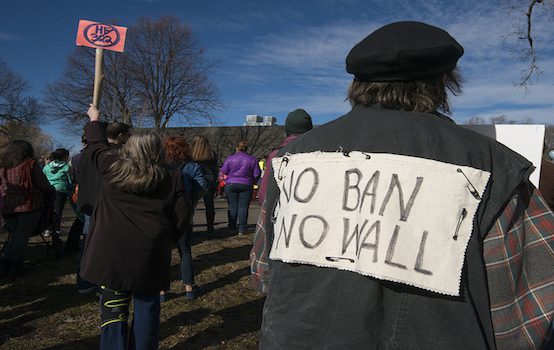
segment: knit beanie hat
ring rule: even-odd
[[[285,123],[285,131],[287,136],[295,134],[302,134],[312,129],[313,128],[311,116],[303,109],[295,109],[294,111],[290,112],[287,116]]]

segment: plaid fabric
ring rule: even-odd
[[[265,294],[268,292],[269,284],[269,252],[271,248],[269,244],[265,227],[267,223],[266,194],[273,172],[271,161],[278,153],[280,149],[298,137],[298,135],[290,135],[274,150],[270,154],[267,159],[265,172],[258,194],[259,199],[262,204],[256,225],[255,236],[250,254],[251,278],[251,287]]]
[[[497,350],[518,349],[553,349],[554,338],[546,344],[552,333],[554,309],[554,216],[538,191],[529,184],[521,186],[518,193],[511,199],[485,239],[483,255],[486,264],[489,288],[491,313],[497,346]],[[267,213],[263,204],[257,222],[255,236],[250,256],[251,276],[250,285],[259,292],[267,293],[269,280],[269,250],[265,228]]]
[[[485,238],[483,255],[486,266],[489,286],[490,306],[497,347],[498,350],[511,349],[553,349],[552,343],[545,345],[552,331],[554,303],[554,216],[538,191],[530,185],[521,185]]]
[[[265,203],[263,203],[257,220],[253,245],[249,257],[251,270],[250,283],[251,287],[263,293],[268,293],[269,273],[269,266],[268,262],[269,258],[269,249],[266,235],[265,226],[267,219],[267,211],[265,207]]]
[[[27,159],[15,167],[7,169],[3,168],[0,169],[0,195],[2,202],[2,207],[1,209],[3,214],[26,212],[33,211],[43,206],[43,198],[39,189],[35,188],[32,177],[33,168],[37,167],[36,162],[32,159]]]

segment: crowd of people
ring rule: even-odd
[[[183,298],[197,298],[191,249],[194,211],[199,201],[204,201],[208,234],[215,234],[214,196],[225,194],[228,204],[228,233],[242,235],[249,232],[248,210],[256,186],[261,207],[250,257],[252,286],[266,295],[260,337],[261,349],[542,349],[551,349],[554,308],[554,215],[541,194],[528,180],[533,167],[529,161],[495,141],[458,126],[446,115],[451,112],[447,92],[461,93],[461,80],[455,66],[464,48],[444,30],[420,22],[398,22],[380,28],[354,46],[346,59],[346,70],[354,76],[347,95],[353,109],[344,116],[314,129],[310,115],[303,108],[291,111],[285,121],[286,139],[261,162],[248,153],[248,141],[241,141],[221,166],[207,139],[199,134],[190,140],[177,136],[163,138],[154,131],[134,131],[124,123],[100,123],[100,111],[92,104],[87,112],[90,120],[83,134],[83,150],[69,161],[69,152],[63,148],[52,151],[42,169],[34,157],[32,145],[24,141],[12,141],[0,148],[1,210],[8,239],[2,250],[0,275],[14,279],[22,274],[28,237],[38,232],[51,236],[55,246],[59,246],[63,211],[68,198],[77,215],[66,240],[66,249],[76,249],[80,236],[86,237],[77,273],[78,290],[82,293],[97,291],[100,296],[101,349],[157,348],[160,306],[170,286],[169,269],[173,244],[179,248]],[[133,324],[129,331],[127,325],[131,300],[134,308]]]
[[[32,145],[25,141],[10,141],[0,148],[1,209],[4,228],[8,235],[1,254],[0,277],[14,282],[25,273],[23,263],[29,238],[38,234],[51,245],[57,258],[74,251],[79,251],[79,263],[76,270],[77,291],[82,294],[96,292],[101,298],[102,348],[125,348],[127,340],[127,322],[129,303],[133,299],[134,313],[131,341],[154,347],[157,341],[160,304],[169,288],[169,266],[171,247],[176,244],[181,258],[180,267],[183,298],[195,299],[199,288],[195,285],[191,246],[193,231],[192,217],[198,201],[204,201],[206,220],[205,234],[225,233],[242,235],[247,232],[247,217],[253,189],[260,180],[261,170],[256,159],[248,153],[248,142],[241,139],[236,148],[236,152],[227,158],[220,167],[217,156],[206,137],[198,135],[189,140],[181,136],[161,137],[154,131],[134,132],[129,125],[118,122],[104,123],[99,121],[100,111],[93,105],[88,112],[90,119],[82,138],[82,150],[70,159],[68,150],[60,148],[37,160]],[[228,202],[228,230],[215,230],[215,211],[214,198],[219,186]],[[76,216],[63,242],[62,237],[62,220],[67,202]],[[114,300],[125,300],[114,304]]]

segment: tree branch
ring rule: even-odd
[[[526,13],[527,21],[527,25],[526,38],[529,46],[528,55],[531,61],[528,68],[522,72],[523,74],[520,86],[528,87],[527,86],[531,79],[535,74],[540,73],[540,70],[537,64],[537,57],[536,52],[534,46],[534,42],[532,34],[532,21],[533,11],[536,5],[543,3],[544,0],[531,0],[528,8]]]

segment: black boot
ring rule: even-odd
[[[60,237],[60,231],[55,231],[52,235],[52,245],[55,258],[60,259],[63,257],[64,250],[63,243],[63,242]]]
[[[23,260],[14,260],[12,261],[11,262],[11,267],[8,274],[8,278],[12,281],[14,281],[25,274],[25,271],[23,265]]]
[[[2,278],[7,277],[10,272],[12,265],[12,261],[9,259],[2,259],[4,258],[0,259],[0,278]]]

